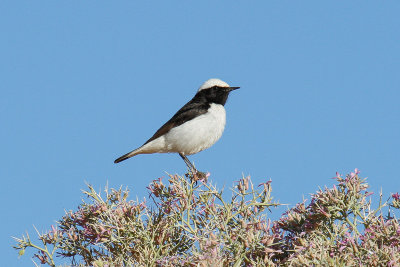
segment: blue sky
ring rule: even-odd
[[[212,148],[190,157],[199,169],[211,173],[211,179],[220,186],[229,187],[243,175],[250,175],[256,184],[271,178],[275,199],[292,205],[324,185],[330,186],[336,171],[346,173],[358,168],[376,193],[381,188],[386,195],[399,190],[400,128],[400,30],[400,1],[161,1],[157,2],[139,1],[5,1],[0,2],[0,93],[0,112],[1,132],[0,176],[2,181],[1,238],[2,262],[7,266],[30,266],[30,253],[20,259],[11,247],[14,243],[10,236],[19,236],[27,230],[34,236],[33,224],[41,231],[48,229],[66,210],[75,209],[80,202],[86,180],[97,188],[127,186],[131,189],[131,197],[147,197],[146,186],[154,179],[166,176],[165,172],[183,174],[186,169],[184,162],[175,154],[141,155],[115,166],[113,159],[141,145],[186,102],[191,99],[203,81],[215,77],[242,88],[231,94],[227,104],[227,124],[223,137]],[[276,218],[285,210],[281,208],[270,216]]]

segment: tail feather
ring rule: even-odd
[[[137,155],[137,150],[133,150],[135,151],[132,151],[118,158],[114,161],[114,163],[118,163],[127,159],[136,155]]]
[[[136,155],[140,154],[144,154],[161,153],[170,152],[167,150],[165,150],[165,142],[164,138],[158,138],[154,140],[144,144],[144,145],[120,157],[115,160],[114,163],[118,163]]]

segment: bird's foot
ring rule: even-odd
[[[186,177],[190,178],[193,183],[193,181],[195,182],[200,181],[207,182],[207,179],[210,175],[210,173],[207,173],[199,171],[195,169],[190,171],[184,175],[186,175]]]

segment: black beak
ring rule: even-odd
[[[240,88],[241,87],[229,87],[227,88],[229,92]]]

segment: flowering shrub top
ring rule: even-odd
[[[22,256],[28,247],[36,249],[34,256],[41,264],[56,266],[56,256],[68,258],[73,266],[246,266],[318,266],[398,266],[400,262],[400,228],[395,213],[400,206],[400,195],[396,193],[389,200],[384,202],[381,193],[379,206],[375,209],[371,208],[367,182],[359,177],[359,171],[355,171],[344,177],[338,174],[334,178],[338,183],[331,188],[320,189],[317,193],[312,195],[309,203],[303,202],[290,209],[278,220],[273,222],[267,218],[267,212],[270,208],[279,205],[271,197],[271,181],[255,186],[247,176],[236,182],[229,199],[206,179],[200,180],[193,176],[185,177],[170,174],[166,185],[161,179],[155,180],[148,187],[151,202],[128,200],[128,190],[106,189],[104,198],[90,186],[84,193],[90,201],[82,203],[76,211],[70,211],[47,233],[38,235],[42,246],[35,245],[28,235],[18,238],[16,248]]]

